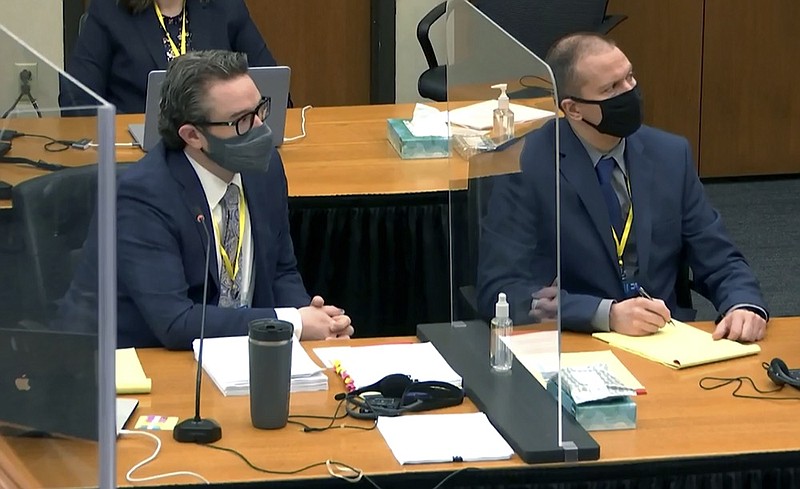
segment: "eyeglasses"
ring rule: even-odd
[[[199,125],[210,126],[220,126],[235,127],[237,135],[242,136],[252,129],[256,115],[263,122],[270,113],[271,101],[271,97],[262,97],[254,110],[246,113],[234,120],[230,121],[204,121],[199,123]]]

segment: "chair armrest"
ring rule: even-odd
[[[626,19],[627,19],[627,15],[621,14],[615,14],[613,15],[606,15],[598,28],[597,32],[604,34],[608,34],[613,28]]]
[[[433,23],[441,17],[446,12],[446,2],[442,2],[436,6],[427,14],[422,18],[417,27],[417,37],[430,69],[439,65],[431,42],[429,36],[429,31]]]

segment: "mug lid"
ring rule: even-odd
[[[263,318],[252,320],[249,324],[249,336],[252,340],[269,342],[273,340],[274,342],[291,340],[293,332],[293,324],[287,321],[271,318]]]

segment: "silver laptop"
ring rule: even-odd
[[[248,72],[262,95],[271,97],[271,108],[270,113],[265,122],[271,128],[276,146],[281,146],[284,136],[291,70],[286,66],[277,66],[275,67],[251,67]],[[150,71],[148,76],[144,124],[130,124],[128,129],[135,142],[145,151],[149,151],[159,142],[158,123],[161,87],[165,78],[166,71],[162,70]]]
[[[0,328],[0,433],[9,436],[65,436],[97,440],[98,434],[97,335],[47,330],[24,330]],[[137,406],[139,401],[129,398],[116,398],[116,431],[118,435]]]

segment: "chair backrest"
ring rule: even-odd
[[[605,18],[608,0],[473,0],[473,4],[516,39],[539,57],[543,58],[552,44],[561,37],[574,32],[589,31],[596,32]]]
[[[63,296],[71,282],[76,255],[80,253],[86,239],[90,223],[95,211],[97,194],[97,164],[56,171],[21,183],[13,187],[14,219],[23,238],[24,250],[24,261],[19,268],[21,274],[26,274],[29,287],[24,293],[27,298],[26,309],[37,308],[46,316],[55,301]],[[131,165],[118,165],[119,172]]]

